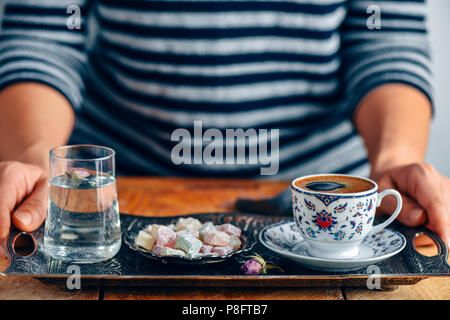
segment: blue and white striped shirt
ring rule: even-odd
[[[202,121],[203,129],[252,128],[279,129],[279,171],[275,178],[286,179],[313,173],[334,172],[367,175],[369,167],[364,143],[354,128],[351,118],[356,106],[368,92],[381,85],[389,83],[403,83],[416,87],[432,100],[432,83],[430,51],[425,22],[425,3],[419,0],[362,1],[354,0],[235,0],[227,1],[201,0],[163,1],[141,0],[6,0],[0,40],[0,88],[21,81],[36,81],[52,86],[67,97],[77,114],[77,123],[70,142],[106,145],[116,150],[118,167],[122,172],[133,174],[245,177],[259,177],[259,166],[238,164],[221,166],[176,164],[171,161],[171,150],[177,142],[171,141],[171,133],[178,128],[193,130],[194,121]],[[72,17],[74,5],[81,13],[81,28],[68,28],[68,19]],[[368,23],[378,8],[380,13],[379,28],[369,28]],[[98,30],[92,37],[92,46],[87,47],[88,28]]]

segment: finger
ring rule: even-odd
[[[10,207],[11,206],[7,205],[13,201],[8,200],[12,197],[10,195],[2,193],[2,188],[0,188],[0,194],[2,194],[2,201],[0,201],[0,239],[4,238],[9,234],[10,224]]]
[[[40,179],[37,183],[34,190],[32,192],[19,206],[14,212],[12,217],[12,221],[15,226],[19,229],[24,231],[29,232],[36,230],[42,223],[46,217],[47,207],[47,194],[48,190],[47,185],[47,181],[44,179]]]
[[[412,165],[400,169],[399,172],[392,171],[390,174],[391,179],[398,185],[401,190],[405,190],[426,212],[428,220],[428,226],[446,242],[450,244],[450,211],[447,204],[446,193],[447,186],[444,182],[446,178],[439,175],[430,165]]]
[[[14,167],[9,166],[9,164],[4,164],[0,169],[0,194],[1,198],[0,205],[0,239],[6,237],[9,233],[11,220],[10,215],[15,206],[17,197],[17,188],[11,186],[15,186]]]
[[[428,216],[428,220],[427,227],[437,234],[449,247],[450,245],[450,233],[449,235],[450,227],[450,214],[447,206],[443,203],[434,203],[427,208]]]
[[[434,232],[450,247],[450,213],[448,193],[450,186],[446,177],[438,177],[435,182],[438,190],[444,191],[440,197],[429,203],[427,207],[428,223],[427,221],[426,227],[430,229]]]
[[[10,228],[10,220],[9,211],[4,205],[0,207],[0,240],[8,236]]]
[[[427,210],[430,205],[435,202],[441,202],[442,191],[437,186],[435,173],[431,171],[428,165],[414,164],[407,166],[401,167],[390,171],[388,174],[394,185],[396,185],[401,192],[406,194],[417,202],[423,209]]]
[[[0,237],[6,237],[9,233],[11,222],[11,214],[15,207],[22,202],[25,197],[32,192],[35,187],[36,182],[45,177],[46,172],[36,167],[15,162],[4,162],[0,164],[0,193],[1,197],[0,206]]]
[[[427,218],[425,210],[414,200],[400,190],[397,190],[401,192],[402,200],[402,208],[397,219],[402,223],[408,226],[416,226],[421,225],[425,223]],[[391,196],[386,196],[382,201],[379,208],[382,213],[391,215],[397,207],[397,202],[395,197]],[[382,177],[379,181],[379,186],[380,190],[391,189],[399,189],[394,183],[388,175]]]
[[[408,226],[412,227],[421,225],[425,223],[427,219],[426,211],[418,205],[415,201],[406,196],[402,194],[402,208],[397,218],[400,222]],[[397,206],[397,202],[395,198],[396,197],[388,196],[383,199],[379,209],[384,213],[389,215],[393,213]]]

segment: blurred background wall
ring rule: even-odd
[[[450,0],[428,0],[429,12],[429,16],[428,23],[434,58],[434,68],[436,83],[436,94],[435,98],[436,106],[436,114],[432,124],[431,137],[427,157],[427,161],[437,167],[439,171],[450,177],[450,21],[449,17],[450,13]]]
[[[434,59],[434,67],[436,83],[436,93],[435,97],[436,109],[436,114],[432,124],[430,142],[426,161],[432,164],[442,173],[450,178],[450,17],[450,0],[428,0],[428,4],[429,16],[428,20],[431,44],[432,44]],[[4,0],[0,0],[0,20],[2,15]]]

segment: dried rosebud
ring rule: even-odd
[[[266,274],[267,270],[268,269],[272,269],[274,268],[280,270],[281,272],[285,272],[279,267],[274,265],[269,264],[270,261],[265,261],[263,257],[258,254],[254,253],[256,254],[252,256],[249,256],[250,260],[245,261],[241,267],[241,270],[243,270],[245,274],[253,275],[263,273],[261,274]]]
[[[242,264],[241,269],[242,271],[243,269],[244,273],[250,275],[259,274],[261,271],[262,264],[256,260],[252,258],[253,259],[248,260]]]

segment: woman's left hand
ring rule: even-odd
[[[450,179],[439,173],[432,165],[428,164],[415,163],[415,164],[404,165],[391,168],[383,172],[373,171],[370,177],[378,183],[380,191],[386,189],[395,189],[401,193],[403,202],[403,207],[397,219],[404,224],[408,226],[416,226],[424,224],[444,240],[450,247]],[[381,204],[380,208],[383,213],[392,214],[396,207],[396,200],[392,197],[386,197]]]

